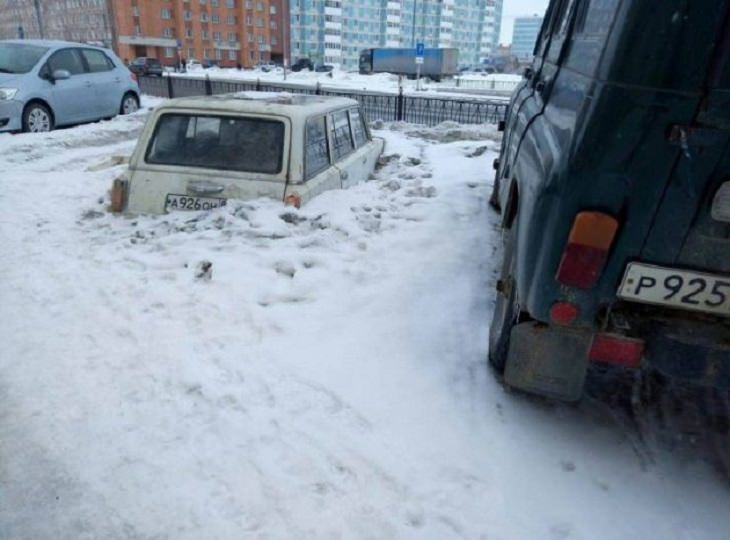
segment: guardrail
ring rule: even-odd
[[[216,80],[208,77],[202,78],[181,77],[169,75],[164,77],[139,76],[139,84],[143,93],[160,97],[172,98],[231,93],[245,91],[258,91],[285,92],[349,97],[358,101],[370,120],[399,121],[424,124],[431,126],[446,121],[453,121],[466,124],[498,123],[505,118],[508,106],[505,102],[485,99],[462,99],[447,97],[433,97],[404,95],[402,90],[397,93],[361,91],[323,86],[319,84],[312,86],[290,83],[271,83],[264,81]]]

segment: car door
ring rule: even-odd
[[[358,183],[366,180],[373,169],[378,156],[377,145],[372,142],[365,126],[361,112],[357,106],[348,110],[349,121],[352,141],[353,141],[355,150],[340,161],[336,166],[343,172],[342,177],[342,188],[348,188]]]
[[[50,104],[53,110],[56,125],[70,124],[80,122],[94,118],[93,105],[95,98],[83,61],[78,49],[72,48],[65,48],[57,51],[51,55],[42,71],[42,75],[48,80],[50,99]],[[56,70],[67,70],[71,76],[67,79],[53,80],[52,75]]]
[[[340,175],[340,170],[333,165],[332,151],[328,137],[327,119],[325,115],[308,118],[305,126],[304,169],[304,187],[303,191],[304,203],[324,191],[343,187]]]
[[[356,150],[350,125],[348,110],[343,109],[332,113],[328,117],[328,121],[329,137],[332,150],[333,159],[335,166],[339,172],[341,183],[341,187],[349,187],[355,182],[357,182],[357,171],[356,165],[358,156]]]
[[[94,98],[88,105],[94,110],[95,118],[101,118],[113,116],[119,111],[123,93],[121,75],[111,60],[100,50],[83,48],[80,51],[85,63]]]

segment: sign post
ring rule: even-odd
[[[424,61],[424,54],[425,48],[424,43],[416,43],[416,50],[415,61],[417,69],[416,78],[417,76],[417,81],[416,90],[419,91],[420,89],[420,76],[421,66]]]

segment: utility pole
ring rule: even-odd
[[[417,0],[413,0],[413,8],[412,29],[412,47],[416,46],[415,34],[416,30],[416,10]]]
[[[283,11],[281,23],[283,27],[282,37],[283,41],[283,78],[285,82],[287,79],[287,71],[290,51],[289,48],[289,32],[291,20],[290,11],[290,5],[289,0],[282,0],[282,11]]]
[[[34,0],[34,5],[39,31],[40,39],[45,39],[44,33],[43,18],[42,13],[42,9],[40,5],[40,0]]]

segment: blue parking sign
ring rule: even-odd
[[[417,43],[416,46],[416,56],[423,57],[424,55],[424,50],[425,48],[424,43]]]

